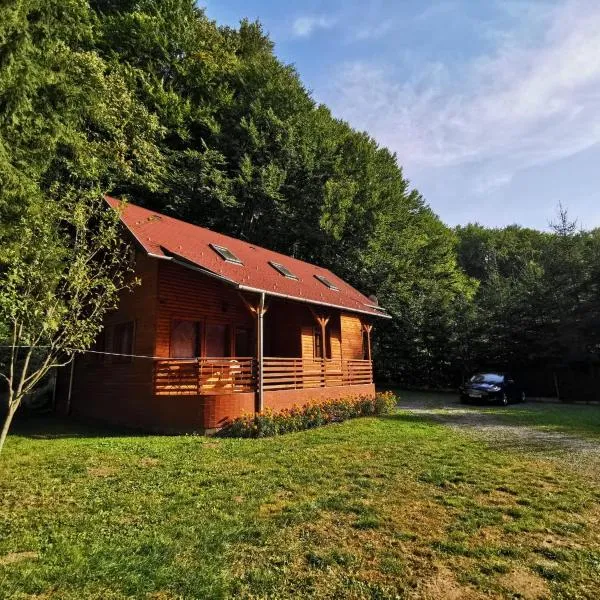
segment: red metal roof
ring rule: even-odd
[[[383,309],[375,306],[373,301],[362,294],[328,270],[288,256],[146,209],[127,202],[121,215],[121,220],[134,237],[149,255],[178,262],[220,278],[244,291],[263,292],[267,295],[285,297],[314,304],[331,306],[354,312],[358,312],[378,317],[388,317]],[[210,244],[225,247],[241,260],[242,264],[228,262],[221,257]],[[281,264],[298,278],[288,279],[271,265],[270,261]],[[333,291],[315,277],[324,277],[339,289]],[[117,208],[121,202],[114,198],[106,197],[110,207]]]

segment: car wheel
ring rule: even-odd
[[[503,406],[507,406],[509,402],[508,395],[505,393],[503,393],[500,399],[500,404]]]

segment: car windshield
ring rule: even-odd
[[[504,376],[498,374],[490,373],[484,374],[477,374],[473,376],[470,380],[471,383],[480,383],[499,384],[504,382]]]

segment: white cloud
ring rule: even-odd
[[[457,69],[453,64],[431,63],[403,81],[399,79],[394,68],[358,62],[347,65],[338,78],[331,103],[336,113],[361,128],[398,153],[400,163],[419,170],[477,163],[481,168],[473,191],[480,193],[505,184],[520,170],[569,156],[592,146],[600,140],[600,52],[598,48],[598,32],[600,28],[600,4],[583,0],[568,0],[557,6],[536,4],[538,11],[526,10],[533,5],[527,2],[513,3],[527,20],[512,31],[504,31],[494,36],[495,48],[491,54],[477,58]]]
[[[334,18],[322,15],[312,15],[308,16],[302,16],[295,19],[292,25],[293,34],[297,37],[309,37],[316,31],[320,29],[331,29],[335,24],[335,20]]]
[[[415,18],[416,21],[424,21],[429,19],[436,18],[446,15],[448,13],[458,9],[457,3],[454,1],[441,1],[428,6],[420,13]]]
[[[395,25],[394,21],[391,19],[371,24],[358,26],[353,33],[352,38],[359,41],[371,40],[380,38],[390,33],[394,29]]]

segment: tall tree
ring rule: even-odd
[[[124,67],[110,66],[95,50],[96,17],[84,0],[21,0],[3,5],[0,32],[0,344],[13,350],[2,355],[2,383],[8,387],[8,419],[2,432],[2,440],[23,397],[50,367],[91,344],[104,312],[112,306],[123,277],[115,217],[107,212],[101,193],[116,182],[143,182],[151,188],[162,168],[162,158],[154,142],[162,133],[157,120],[129,91]]]
[[[123,242],[117,212],[107,210],[103,197],[97,193],[83,194],[75,192],[69,197],[63,192],[61,196],[48,203],[41,212],[35,204],[24,212],[13,228],[21,240],[4,253],[0,265],[0,322],[8,334],[0,351],[0,376],[8,387],[8,403],[6,416],[0,432],[0,452],[3,446],[13,418],[23,400],[52,369],[69,363],[78,351],[84,351],[91,346],[101,328],[104,314],[115,307],[121,291],[135,283],[127,278],[128,252]]]

